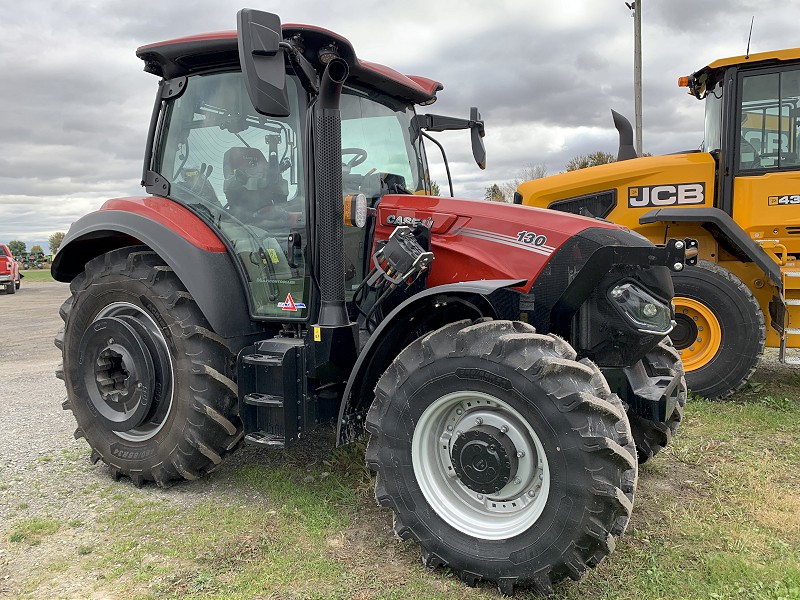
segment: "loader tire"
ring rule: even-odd
[[[728,270],[714,263],[700,260],[696,266],[689,266],[674,275],[676,326],[670,336],[684,364],[688,388],[692,393],[710,400],[725,399],[743,387],[754,372],[765,347],[766,331],[764,315],[754,295],[740,279]]]
[[[653,457],[670,443],[676,433],[683,418],[687,396],[687,387],[680,358],[669,338],[665,338],[650,352],[645,357],[646,368],[651,375],[663,374],[671,376],[676,373],[682,374],[676,393],[676,403],[672,414],[664,421],[655,421],[646,419],[629,411],[628,415],[640,465]]]
[[[403,539],[414,539],[420,546],[424,565],[450,567],[470,586],[481,580],[495,582],[503,594],[511,594],[516,586],[533,586],[540,594],[551,595],[553,584],[568,578],[579,580],[588,568],[597,566],[615,547],[616,540],[627,528],[637,481],[637,462],[630,428],[620,400],[610,390],[598,368],[588,360],[575,361],[575,351],[560,337],[536,334],[532,327],[522,322],[480,320],[474,323],[468,320],[450,324],[417,340],[404,349],[378,381],[366,424],[371,437],[367,449],[367,465],[377,473],[375,496],[379,504],[394,510],[396,535]]]
[[[104,254],[87,263],[85,271],[71,281],[71,294],[60,310],[65,325],[54,341],[62,351],[63,365],[56,374],[65,380],[67,395],[63,407],[72,410],[78,425],[75,436],[85,438],[92,449],[92,461],[104,460],[115,480],[127,475],[138,487],[148,480],[165,487],[174,479],[195,479],[212,470],[238,445],[244,435],[238,413],[237,389],[234,377],[235,359],[222,339],[211,330],[200,309],[174,273],[155,252],[143,247],[129,247]]]

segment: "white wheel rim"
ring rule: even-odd
[[[439,517],[456,529],[470,536],[490,540],[507,539],[527,531],[541,515],[546,505],[550,487],[550,472],[543,445],[535,431],[521,414],[506,402],[494,396],[475,391],[459,391],[438,398],[421,415],[415,427],[412,442],[412,462],[415,476],[424,497]],[[451,461],[451,451],[459,431],[467,431],[478,422],[500,429],[507,428],[505,433],[517,449],[518,467],[508,483],[496,493],[481,494],[466,486],[457,475]]]

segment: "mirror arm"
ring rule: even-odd
[[[281,41],[278,46],[285,50],[296,73],[304,89],[311,94],[317,94],[319,91],[319,78],[317,73],[312,65],[292,42]]]
[[[451,197],[454,197],[453,186],[448,162],[445,151],[443,147],[436,139],[424,132],[425,131],[420,130],[420,135],[434,143],[440,149],[445,167],[448,179],[450,194]]]

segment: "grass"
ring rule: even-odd
[[[51,275],[49,268],[45,269],[24,270],[20,273],[23,275],[22,284],[30,283],[55,281],[54,280]]]
[[[472,600],[498,598],[495,587],[485,583],[470,592],[446,568],[431,571],[421,566],[417,545],[394,539],[390,512],[375,507],[361,443],[327,455],[307,446],[269,454],[243,449],[244,459],[232,462],[205,479],[164,490],[149,486],[137,491],[129,482],[87,481],[75,495],[98,502],[97,512],[64,523],[40,517],[15,522],[10,530],[5,557],[38,546],[40,570],[27,574],[22,593],[35,597],[58,581],[79,581],[81,586],[60,595],[115,595],[142,598],[468,598]],[[778,599],[800,598],[800,386],[800,378],[789,372],[756,380],[729,401],[715,404],[695,397],[687,405],[685,421],[671,447],[642,467],[632,522],[613,554],[580,582],[556,586],[557,599],[673,598]],[[532,591],[521,589],[517,598],[534,598]]]

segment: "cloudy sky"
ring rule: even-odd
[[[471,105],[479,106],[486,123],[487,171],[479,171],[472,160],[466,132],[438,134],[448,151],[457,195],[478,199],[488,185],[517,178],[524,167],[543,164],[550,173],[561,172],[569,158],[597,150],[616,152],[618,138],[609,114],[612,108],[633,119],[633,19],[623,0],[366,0],[278,2],[265,0],[248,5],[279,14],[284,22],[309,23],[333,30],[350,39],[360,57],[444,82],[445,88],[429,112],[467,117]],[[0,128],[0,242],[18,239],[47,248],[47,237],[111,198],[139,194],[142,155],[157,79],[143,72],[134,50],[143,44],[201,32],[234,29],[236,11],[243,6],[241,0],[194,0],[190,3],[167,0],[34,0],[5,7],[0,21]],[[797,46],[800,0],[641,0],[643,26],[644,150],[656,154],[695,148],[702,142],[702,104],[677,87],[676,80],[720,57],[744,54],[751,17],[756,16],[750,52]],[[434,148],[430,149],[434,176],[445,191],[447,181]]]

